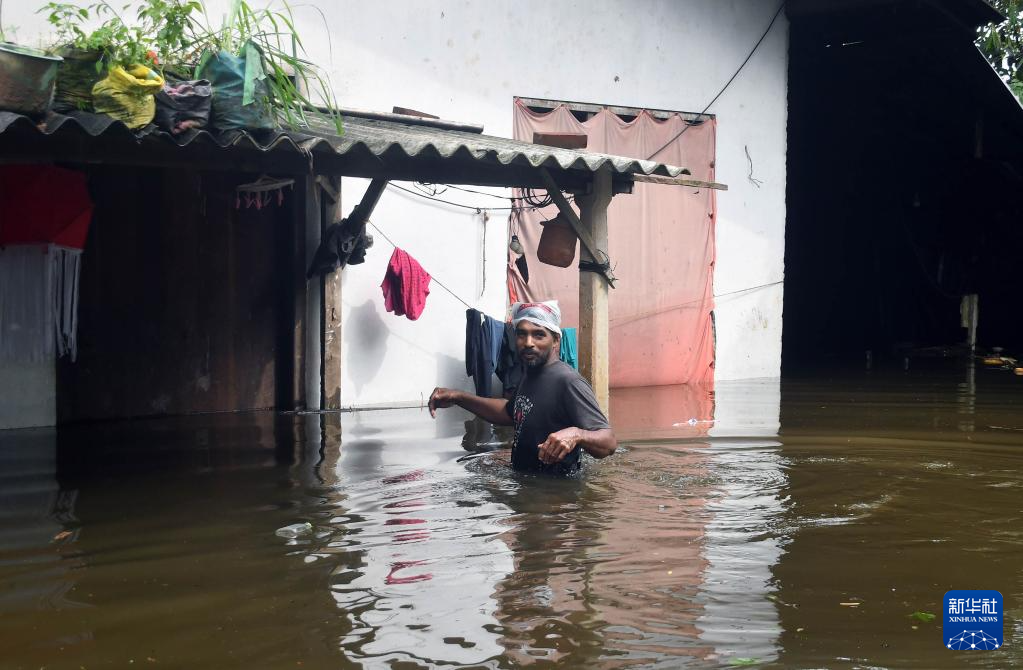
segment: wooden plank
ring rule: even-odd
[[[342,353],[341,349],[342,337],[341,327],[342,291],[342,272],[336,271],[324,277],[324,296],[322,320],[323,328],[323,409],[340,409],[342,365]],[[325,227],[341,220],[340,177],[331,177],[329,187],[336,196],[322,198]]]
[[[551,110],[563,104],[573,111],[596,113],[605,109],[619,116],[638,116],[643,110],[656,118],[665,119],[673,117],[677,115],[688,121],[708,120],[715,118],[715,114],[704,114],[657,109],[629,107],[546,99],[519,97],[515,99],[527,106]]]
[[[372,213],[387,185],[389,180],[385,178],[375,178],[371,182],[359,203],[348,218],[349,225],[353,225],[357,224],[363,226]]]
[[[336,176],[325,176],[321,175],[316,177],[316,182],[324,193],[335,203],[340,202],[340,189],[337,187],[340,183]]]
[[[304,350],[304,395],[307,409],[320,409],[323,397],[322,344],[323,282],[322,277],[315,277],[305,283],[305,299],[302,304],[304,309],[305,334],[303,346]],[[303,222],[299,222],[303,238],[305,255],[304,266],[308,267],[322,239],[321,192],[312,176],[302,179],[305,203]],[[303,198],[303,193],[296,190],[296,195]]]
[[[441,118],[435,115],[409,108],[398,106],[392,106],[392,113],[407,116],[412,116],[420,118],[431,119],[437,120]]]
[[[608,282],[591,272],[580,272],[579,295],[579,316],[578,345],[580,372],[590,382],[602,411],[607,414],[609,410],[609,331]],[[607,209],[612,199],[610,173],[604,169],[594,174],[593,188],[589,194],[576,197],[582,216],[582,225],[597,247],[608,249]],[[583,259],[600,262],[600,258],[594,256],[588,251],[582,250]]]
[[[354,108],[341,107],[338,111],[344,116],[374,120],[388,121],[448,130],[453,130],[477,134],[481,134],[485,128],[482,124],[454,121],[446,119],[421,117]],[[316,107],[317,111],[326,111],[322,107]]]
[[[304,363],[303,335],[305,294],[304,237],[295,233],[303,228],[299,223],[304,220],[304,186],[301,177],[296,180],[295,186],[286,196],[287,207],[279,216],[279,224],[275,226],[276,250],[275,266],[281,269],[282,280],[274,282],[275,299],[277,306],[277,339],[275,353],[275,381],[276,387],[275,408],[282,410],[293,410],[304,406],[304,386],[300,380]]]
[[[698,188],[705,188],[724,191],[728,190],[728,186],[722,183],[710,182],[683,177],[667,177],[654,175],[634,174],[633,177],[634,181],[638,182],[667,185],[673,185],[686,186]]]

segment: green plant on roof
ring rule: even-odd
[[[137,16],[142,32],[150,36],[162,61],[169,64],[185,64],[185,56],[190,50],[194,32],[192,28],[196,20],[196,16],[204,13],[205,9],[200,0],[147,0],[138,7]]]
[[[96,69],[100,71],[105,67],[140,65],[154,63],[155,52],[151,47],[152,41],[147,35],[146,26],[129,24],[122,16],[127,7],[119,11],[109,3],[102,0],[94,4],[84,7],[62,2],[51,2],[43,6],[39,13],[45,12],[47,20],[56,30],[58,47],[70,48],[97,54]],[[101,22],[94,29],[87,29],[87,23]]]
[[[213,27],[204,6],[199,14],[203,20],[190,22],[191,34],[190,53],[185,56],[189,59],[201,58],[200,52],[211,54],[221,50],[239,55],[251,44],[257,48],[265,65],[270,110],[279,123],[293,129],[308,127],[312,112],[324,113],[329,117],[338,133],[343,132],[336,102],[326,77],[315,64],[303,57],[305,48],[295,22],[291,6],[286,2],[281,3],[281,9],[264,8],[256,9],[243,0],[234,0],[228,14],[220,27]],[[320,97],[320,105],[313,101],[314,97]]]
[[[40,9],[56,32],[57,45],[97,54],[96,69],[141,63],[188,78],[203,59],[221,50],[240,56],[251,44],[257,49],[263,64],[268,95],[265,103],[276,122],[293,129],[308,127],[312,114],[326,114],[338,133],[342,132],[340,115],[326,75],[304,57],[305,49],[290,5],[283,1],[278,8],[266,7],[258,9],[243,0],[234,0],[221,25],[213,26],[204,0],[140,0],[133,21],[125,19],[132,5],[126,5],[118,10],[106,0],[82,7],[66,2],[49,2]]]

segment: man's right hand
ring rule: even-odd
[[[437,409],[442,408],[447,408],[457,404],[458,399],[462,392],[457,390],[438,387],[433,390],[430,397],[428,405],[431,417],[435,418]]]

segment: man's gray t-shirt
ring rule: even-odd
[[[576,447],[562,462],[548,465],[538,459],[539,447],[551,433],[570,427],[576,427],[590,431],[610,428],[609,423],[601,411],[591,387],[572,367],[560,361],[538,368],[527,369],[527,373],[518,388],[515,398],[507,403],[507,411],[515,426],[512,460],[513,467],[520,470],[536,471],[562,475],[571,473],[579,466],[580,448]]]

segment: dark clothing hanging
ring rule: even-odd
[[[466,374],[473,378],[477,395],[490,398],[491,390],[491,378],[495,371],[504,331],[502,323],[472,308],[466,310]]]
[[[317,275],[326,275],[341,267],[360,264],[365,261],[366,252],[373,244],[373,237],[366,232],[363,225],[351,225],[347,218],[339,222],[328,226],[316,251],[307,274],[307,279]]]
[[[496,374],[502,382],[505,397],[513,397],[525,373],[525,365],[518,356],[514,326],[510,323],[504,323],[499,354],[497,358]]]

